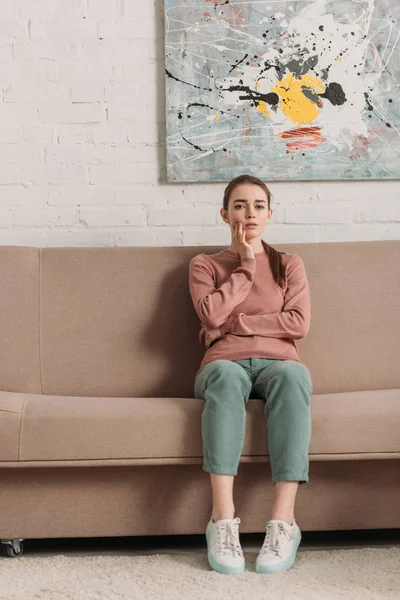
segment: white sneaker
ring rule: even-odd
[[[234,519],[225,519],[219,520],[214,523],[211,517],[206,529],[206,534],[208,553],[208,561],[210,566],[216,571],[222,574],[236,574],[244,572],[245,562],[241,545],[239,539],[239,525],[241,521],[238,517]]]
[[[299,544],[301,540],[301,530],[294,519],[291,525],[283,521],[279,520],[269,520],[265,526],[266,532],[264,541],[256,560],[256,573],[269,573],[277,571],[284,571],[290,569],[294,562]]]

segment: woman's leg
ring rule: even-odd
[[[294,510],[296,497],[299,483],[296,481],[280,481],[274,483],[274,498],[271,519],[279,519],[291,525],[294,518]]]
[[[195,397],[205,399],[201,422],[201,427],[203,443],[203,470],[210,473],[210,479],[212,490],[213,506],[212,517],[216,520],[227,518],[234,518],[233,486],[244,444],[246,416],[246,406],[252,386],[252,381],[245,369],[234,361],[224,360],[217,360],[205,365],[196,375],[195,386]],[[247,359],[239,362],[246,364],[250,362]]]
[[[212,500],[213,502],[212,517],[214,521],[225,519],[234,519],[235,511],[233,496],[234,475],[223,475],[212,473],[210,473],[210,478],[212,490]]]
[[[274,487],[274,499],[271,519],[280,519],[291,524],[294,518],[294,508],[297,491],[300,484],[308,483],[308,474],[309,464],[308,451],[311,438],[311,406],[312,384],[310,373],[304,365],[296,361],[277,361],[262,368],[262,359],[260,359],[259,370],[255,382],[255,389],[258,395],[265,399],[264,411],[268,434],[270,462]]]

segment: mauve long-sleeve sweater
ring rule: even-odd
[[[192,258],[189,264],[189,287],[194,307],[202,326],[209,330],[219,328],[222,334],[205,352],[200,368],[209,362],[219,359],[237,360],[247,358],[268,358],[297,361],[303,364],[299,357],[297,345],[295,340],[304,338],[309,331],[311,316],[310,291],[303,260],[295,254],[283,254],[282,258],[286,271],[285,287],[281,288],[274,280],[266,251],[255,253],[255,258],[241,258],[240,254],[227,249],[211,255],[200,254]]]

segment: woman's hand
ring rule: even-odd
[[[208,330],[203,326],[199,334],[199,342],[202,343],[205,341],[206,348],[208,349],[213,341],[221,337],[222,337],[221,331],[220,328],[217,328],[212,330]]]

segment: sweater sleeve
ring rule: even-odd
[[[303,260],[298,255],[292,255],[291,259],[287,264],[287,287],[282,312],[276,313],[265,313],[253,315],[247,315],[243,313],[232,313],[221,328],[221,336],[230,333],[235,335],[248,336],[254,335],[279,338],[301,339],[306,336],[309,330],[311,318],[310,291]]]
[[[254,280],[256,269],[256,258],[241,258],[241,265],[234,270],[226,281],[217,289],[215,285],[215,277],[208,261],[201,254],[193,258],[189,264],[189,288],[195,310],[202,324],[208,329],[215,329],[221,326],[236,306],[245,300],[251,289]]]

